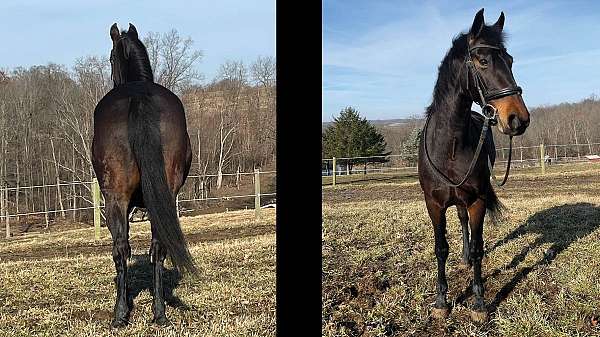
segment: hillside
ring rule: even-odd
[[[368,120],[370,123],[376,126],[381,127],[396,127],[403,126],[405,125],[415,123],[413,122],[418,121],[421,119],[413,118],[401,118],[397,119],[384,119]],[[330,126],[333,122],[322,122],[322,128],[323,130]]]

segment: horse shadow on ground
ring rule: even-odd
[[[144,254],[140,255],[132,255],[133,263],[128,266],[127,278],[128,286],[128,301],[131,309],[133,307],[133,301],[141,292],[145,290],[149,291],[152,297],[153,291],[153,266],[150,261],[149,255]],[[175,270],[164,268],[163,281],[164,296],[166,305],[178,309],[186,311],[191,309],[188,305],[181,301],[173,292],[179,285],[182,278],[180,273]]]
[[[567,248],[575,241],[588,235],[600,227],[600,208],[590,203],[576,203],[574,204],[565,204],[540,211],[531,216],[517,228],[500,240],[494,243],[486,252],[486,254],[501,246],[526,234],[537,234],[535,241],[522,248],[520,252],[512,258],[509,264],[504,266],[503,269],[512,269],[518,267],[525,259],[528,253],[544,244],[551,244],[544,254],[544,256],[531,266],[521,267],[507,283],[502,286],[488,306],[489,313],[495,312],[499,304],[503,302],[520,282],[532,271],[543,265],[551,264],[561,252]],[[471,284],[456,298],[456,303],[463,303],[472,293]],[[501,273],[501,269],[496,269],[484,277],[484,282],[496,277]]]

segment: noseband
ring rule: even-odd
[[[480,106],[482,110],[481,114],[490,125],[497,125],[497,109],[492,105],[487,102],[489,101],[517,94],[522,94],[522,88],[516,84],[513,86],[495,90],[488,90],[488,89],[481,75],[475,66],[471,56],[471,52],[476,49],[485,48],[505,51],[505,48],[503,48],[496,46],[484,44],[478,44],[468,49],[465,62],[467,67],[467,91],[469,91],[470,73],[473,77],[480,99],[472,98],[474,102]]]

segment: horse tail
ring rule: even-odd
[[[178,218],[175,198],[167,183],[160,131],[160,112],[148,94],[131,96],[128,117],[128,140],[139,169],[141,178],[141,185],[144,203],[148,211],[152,229],[162,247],[170,258],[173,265],[179,271],[195,274],[197,270],[187,246]]]
[[[503,216],[503,212],[506,208],[505,207],[498,198],[495,192],[491,183],[489,183],[486,194],[485,205],[490,219],[492,224],[498,224],[500,220],[501,220]]]

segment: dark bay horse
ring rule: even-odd
[[[446,297],[448,288],[445,271],[449,248],[446,238],[446,210],[451,206],[456,205],[463,232],[463,248],[462,263],[473,267],[473,289],[474,299],[471,314],[473,321],[480,322],[487,320],[487,310],[484,299],[484,288],[481,276],[481,263],[483,256],[483,223],[487,210],[494,221],[501,209],[501,205],[491,185],[490,176],[495,159],[495,151],[490,126],[496,124],[501,132],[511,137],[523,134],[529,124],[529,113],[512,73],[512,58],[505,49],[503,32],[504,18],[503,12],[496,23],[490,26],[484,24],[483,8],[476,15],[469,32],[456,37],[450,49],[441,63],[432,101],[426,112],[427,118],[423,134],[420,140],[418,168],[420,185],[424,193],[426,206],[434,228],[435,252],[437,263],[437,295],[432,313],[434,317],[447,317],[449,309]],[[471,111],[473,101],[482,107],[481,114]]]
[[[135,27],[130,24],[128,31],[120,32],[115,23],[110,29],[110,36],[113,42],[111,57],[112,77],[115,87],[101,99],[94,110],[94,134],[92,146],[92,162],[105,202],[106,221],[113,240],[112,254],[116,269],[116,285],[117,293],[112,327],[127,325],[132,303],[128,297],[127,282],[127,261],[131,253],[128,237],[129,228],[128,213],[134,206],[147,208],[151,224],[152,237],[149,254],[153,269],[153,322],[160,325],[167,324],[163,287],[163,262],[168,255],[174,267],[183,272],[195,273],[196,269],[181,229],[176,210],[176,195],[187,177],[191,162],[191,149],[183,106],[178,97],[167,89],[155,83],[146,48],[139,39]]]

